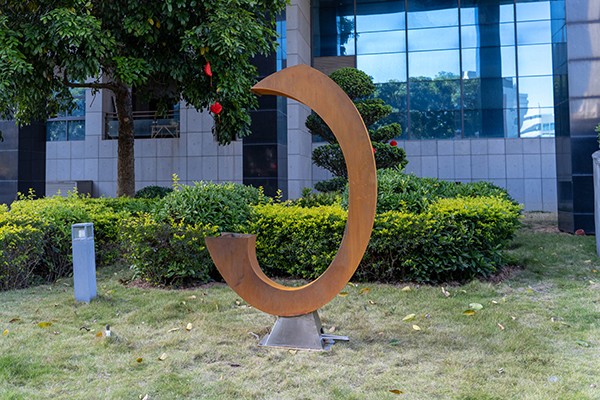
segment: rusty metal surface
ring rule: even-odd
[[[376,171],[372,145],[364,122],[350,99],[329,77],[306,65],[298,65],[280,71],[264,79],[251,89],[258,94],[284,96],[303,103],[319,114],[331,129],[340,144],[347,166],[349,182],[348,218],[344,235],[339,250],[327,270],[315,280],[301,287],[288,287],[274,282],[263,273],[256,258],[256,237],[252,235],[224,234],[219,237],[207,238],[206,243],[215,265],[227,283],[237,294],[254,307],[270,314],[286,317],[311,313],[331,301],[352,277],[367,247],[374,221],[377,197]]]

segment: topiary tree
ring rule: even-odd
[[[401,136],[401,126],[397,123],[382,125],[379,121],[389,115],[392,111],[392,107],[386,104],[382,99],[372,97],[376,89],[371,77],[362,71],[354,68],[346,67],[334,71],[330,76],[353,101],[362,117],[367,128],[372,142],[377,169],[397,167],[403,168],[407,163],[405,151],[397,146],[397,142],[393,139]],[[347,170],[342,152],[333,133],[321,118],[314,112],[306,119],[306,126],[312,134],[322,138],[329,143],[319,147],[314,150],[312,155],[313,163],[331,172],[336,177],[330,180],[319,182],[315,185],[316,189],[324,192],[342,190],[347,181]]]

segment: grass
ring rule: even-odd
[[[98,284],[99,297],[88,305],[75,303],[70,280],[23,290],[0,293],[0,331],[8,328],[8,334],[0,337],[0,399],[138,399],[148,395],[148,399],[588,399],[600,399],[600,272],[600,259],[596,258],[594,238],[557,233],[552,227],[557,225],[553,214],[530,214],[508,252],[514,264],[523,266],[501,283],[475,281],[459,286],[443,286],[450,294],[447,298],[439,286],[361,284],[347,286],[347,296],[339,296],[319,312],[326,330],[335,328],[335,333],[351,337],[350,343],[337,343],[330,352],[308,352],[258,348],[256,336],[267,333],[275,319],[248,306],[222,283],[190,290],[174,291],[123,286],[118,280],[129,277],[127,270],[101,269]],[[484,307],[471,316],[462,314],[474,302]],[[110,338],[95,336],[109,323],[113,334]],[[402,321],[409,314],[416,314],[413,321]],[[41,322],[53,323],[44,329],[37,324]]]

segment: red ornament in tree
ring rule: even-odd
[[[373,149],[373,153],[376,153],[376,150],[374,146]]]
[[[213,76],[210,64],[208,61],[204,67],[204,71],[207,76],[211,77]]]
[[[392,140],[389,142],[390,145],[396,147],[398,143],[396,142],[398,141]]]
[[[221,104],[219,102],[215,102],[210,106],[210,110],[213,114],[217,115],[220,114],[223,108]]]

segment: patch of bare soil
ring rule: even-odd
[[[512,266],[507,266],[503,268],[498,272],[483,280],[496,284],[500,283],[513,277],[525,268],[522,266],[514,266],[510,265]]]
[[[523,224],[526,228],[531,230],[535,232],[550,233],[559,233],[560,231],[558,228],[558,218],[556,213],[538,212],[524,212]]]

